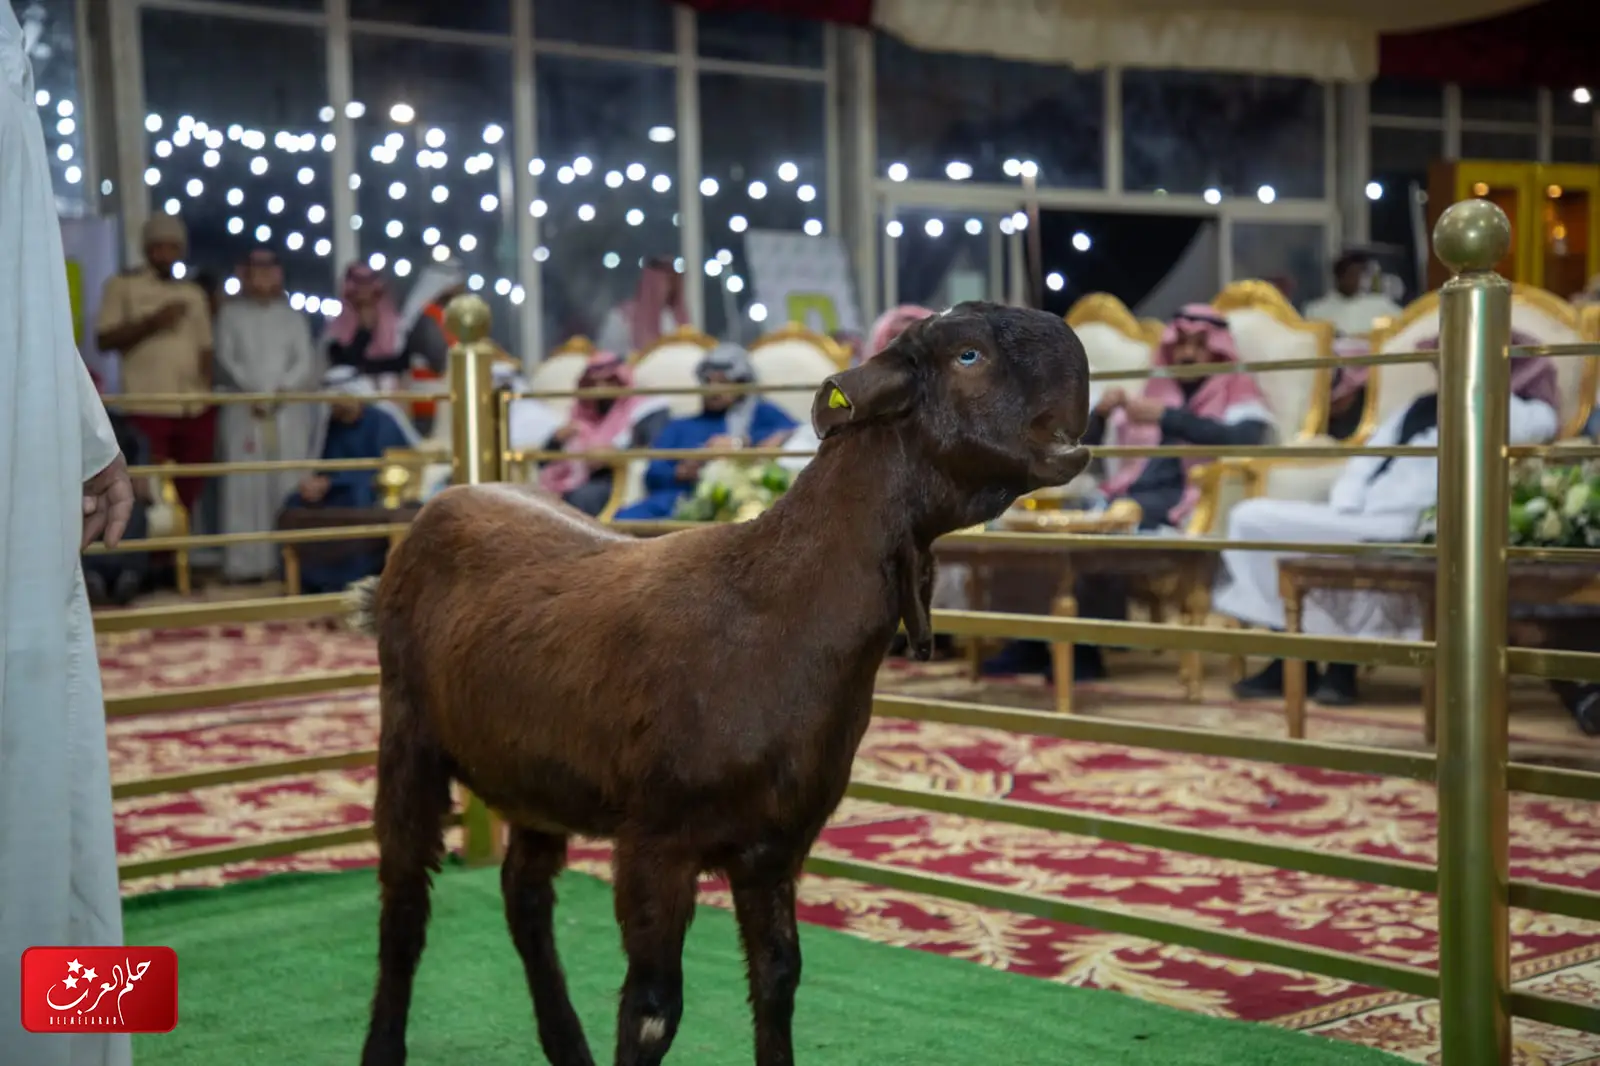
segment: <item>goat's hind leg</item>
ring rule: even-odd
[[[444,848],[444,819],[450,808],[450,771],[444,753],[432,742],[425,725],[394,684],[386,681],[382,690],[383,726],[379,751],[374,826],[380,848],[379,879],[382,894],[379,927],[379,972],[362,1059],[363,1066],[402,1066],[406,1060],[406,1026],[415,974],[425,943],[430,907],[431,874],[438,869]]]
[[[567,837],[514,827],[501,872],[506,917],[514,943],[522,959],[536,1015],[541,1046],[552,1066],[594,1066],[591,1051],[571,1002],[557,952],[553,926],[555,895],[552,882],[565,864]]]
[[[693,918],[698,867],[696,861],[650,843],[619,840],[614,855],[614,899],[628,965],[621,997],[615,1066],[658,1066],[670,1048],[683,1013],[682,953],[687,930]]]

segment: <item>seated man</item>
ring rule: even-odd
[[[568,420],[531,448],[543,450],[562,450],[575,455],[587,451],[648,447],[670,421],[670,412],[664,397],[632,395],[612,398],[579,398],[572,407]],[[540,485],[547,491],[560,496],[570,505],[589,515],[600,515],[612,495],[614,474],[611,464],[593,463],[577,458],[547,464],[540,473]],[[576,385],[580,389],[606,387],[632,388],[633,379],[631,370],[620,356],[599,350],[591,356]]]
[[[781,408],[754,395],[713,392],[704,396],[701,414],[669,420],[649,447],[663,449],[719,448],[750,446],[773,448],[781,446],[797,425]],[[694,489],[704,464],[698,459],[659,459],[649,462],[644,481],[648,494],[644,499],[617,512],[617,519],[670,519],[680,498]],[[722,343],[708,353],[696,369],[697,379],[706,386],[755,383],[755,373],[746,350],[734,343]]]
[[[1266,442],[1274,433],[1274,420],[1258,384],[1245,373],[1219,373],[1201,377],[1147,379],[1141,394],[1132,397],[1119,388],[1108,389],[1092,411],[1084,444],[1149,445],[1253,446]],[[1106,499],[1129,498],[1142,507],[1141,531],[1152,531],[1182,524],[1197,501],[1199,490],[1189,484],[1188,468],[1209,460],[1169,458],[1128,460],[1100,486]],[[1152,361],[1159,367],[1238,362],[1237,350],[1225,318],[1208,305],[1186,305],[1167,328]],[[1051,671],[1048,645],[1042,642],[1014,641],[984,665],[985,672],[1007,674]],[[1079,606],[1084,617],[1124,617],[1126,591],[1104,582],[1080,581]],[[1075,677],[1092,680],[1105,674],[1098,647],[1076,644]]]
[[[414,448],[420,440],[408,419],[387,402],[343,398],[329,403],[321,414],[312,453],[326,460],[380,459],[388,448]],[[285,509],[362,509],[378,507],[379,493],[375,469],[308,473],[285,503]],[[307,592],[341,591],[356,580],[380,572],[383,562],[382,548],[327,563],[308,563],[302,567],[303,586]],[[376,391],[371,381],[352,366],[336,366],[329,369],[322,380],[323,392],[343,394],[370,394]]]
[[[1241,502],[1229,513],[1229,540],[1336,542],[1401,542],[1416,539],[1423,514],[1437,502],[1438,475],[1436,458],[1360,456],[1347,461],[1325,504],[1259,497]],[[1284,629],[1284,608],[1278,592],[1278,552],[1226,551],[1221,553],[1222,570],[1213,599],[1213,610],[1259,628]],[[1301,630],[1313,634],[1419,639],[1420,624],[1407,617],[1407,606],[1378,591],[1306,597]],[[1509,439],[1513,446],[1553,441],[1560,425],[1556,367],[1548,358],[1512,360]],[[1368,442],[1370,447],[1437,446],[1438,393],[1425,394],[1378,428]],[[1325,672],[1308,665],[1307,690],[1314,702],[1344,707],[1357,701],[1356,670],[1352,664],[1330,664]],[[1283,690],[1283,665],[1280,659],[1234,687],[1240,699],[1280,697]]]

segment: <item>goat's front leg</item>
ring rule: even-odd
[[[629,967],[621,994],[615,1066],[658,1066],[674,1039],[682,1014],[682,952],[686,934],[693,917],[698,866],[695,861],[649,842],[618,842],[614,855],[614,901]]]
[[[796,921],[796,881],[792,873],[771,876],[730,873],[735,908],[746,957],[755,1028],[756,1066],[790,1066],[794,1061],[792,1046],[792,1020],[795,998],[801,975],[801,956]]]

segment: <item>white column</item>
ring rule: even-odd
[[[841,234],[843,225],[840,90],[840,42],[836,25],[829,23],[824,25],[824,76],[825,121],[824,150],[826,207],[824,220],[827,234],[836,238]]]
[[[851,27],[840,30],[842,48],[849,48],[849,76],[844,88],[848,109],[848,126],[852,149],[850,153],[851,165],[847,180],[853,211],[845,217],[852,218],[851,253],[859,285],[857,297],[864,331],[882,310],[894,305],[893,291],[886,279],[892,268],[886,264],[880,277],[878,231],[883,222],[878,217],[874,178],[877,166],[874,45],[871,31]]]
[[[336,141],[331,157],[332,173],[331,233],[335,293],[339,292],[343,269],[360,256],[360,240],[351,223],[357,212],[357,196],[351,186],[356,170],[355,122],[348,112],[353,98],[353,84],[350,23],[347,0],[326,0],[327,26],[326,42],[327,81],[331,106],[335,109],[332,130]]]
[[[122,230],[124,262],[131,264],[143,262],[141,232],[149,213],[148,189],[143,179],[147,160],[140,14],[137,0],[110,0],[108,27],[111,37],[112,96],[115,118],[117,166],[115,180]]]
[[[518,265],[516,276],[524,291],[519,339],[523,367],[530,369],[544,358],[545,350],[542,334],[542,269],[533,254],[540,240],[539,220],[532,216],[530,208],[538,193],[538,179],[529,171],[529,163],[537,154],[537,88],[533,42],[534,26],[531,0],[519,0],[512,5],[513,55],[513,119],[512,140],[514,203]]]
[[[1112,66],[1105,69],[1103,75],[1103,129],[1102,133],[1103,177],[1106,190],[1114,196],[1123,192],[1122,99],[1122,68]]]
[[[702,204],[699,186],[701,175],[701,151],[696,12],[687,6],[675,6],[677,53],[677,124],[680,243],[684,265],[684,294],[691,320],[702,329],[705,325],[704,252]],[[728,323],[730,334],[737,337],[737,323]]]

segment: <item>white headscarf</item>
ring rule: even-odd
[[[457,260],[448,260],[438,263],[430,263],[420,271],[407,296],[399,317],[398,327],[399,341],[403,344],[427,306],[435,301],[440,294],[451,288],[465,284],[467,277],[464,267]]]
[[[372,396],[378,391],[370,377],[362,374],[352,365],[335,365],[325,373],[321,383],[321,392],[342,395]],[[400,408],[386,400],[373,400],[365,402],[381,409],[393,418],[407,439],[409,447],[416,447],[421,439],[410,419]],[[320,405],[310,453],[313,459],[322,458],[332,414],[332,403]]]

